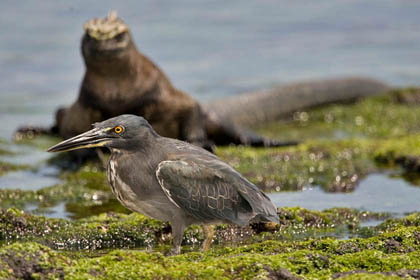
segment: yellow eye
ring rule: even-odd
[[[122,133],[124,129],[122,126],[117,126],[114,128],[114,132],[118,134]]]

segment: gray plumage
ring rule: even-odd
[[[203,149],[179,140],[162,137],[155,132],[144,118],[132,115],[122,115],[94,125],[94,129],[53,146],[48,151],[61,151],[77,149],[87,147],[108,147],[111,151],[111,156],[108,164],[107,175],[113,192],[119,201],[130,210],[139,212],[149,217],[171,223],[174,240],[174,253],[179,253],[183,234],[186,227],[192,224],[201,224],[205,226],[220,223],[230,223],[245,227],[251,220],[278,222],[278,218],[275,207],[268,197],[259,189],[231,167],[216,156]],[[116,127],[121,127],[122,132],[117,133]],[[207,227],[205,233],[210,232]],[[206,240],[208,245],[212,241]]]

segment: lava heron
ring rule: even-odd
[[[206,250],[210,247],[214,233],[212,224],[223,223],[230,223],[245,227],[250,221],[272,222],[279,223],[276,208],[267,196],[253,184],[227,164],[214,155],[199,147],[174,139],[159,136],[144,118],[132,115],[122,115],[93,125],[93,129],[62,142],[48,149],[49,152],[67,151],[84,148],[101,147],[106,147],[112,150],[107,169],[107,176],[113,192],[119,201],[127,208],[158,220],[171,222],[173,237],[173,254],[179,254],[183,235],[186,227],[192,224],[201,224],[204,228],[205,239],[201,249]]]

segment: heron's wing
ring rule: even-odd
[[[258,215],[263,215],[269,220],[277,221],[277,216],[275,208],[269,199],[255,186],[226,164],[217,159],[208,157],[210,158],[203,158],[170,160],[161,162],[156,173],[157,178],[162,188],[170,200],[175,204],[197,219],[209,221],[227,221],[235,223],[242,226],[247,224],[249,220]]]

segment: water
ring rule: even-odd
[[[297,206],[313,210],[322,210],[335,207],[347,207],[377,212],[385,212],[390,213],[396,216],[402,216],[410,212],[420,211],[420,188],[412,185],[400,178],[392,178],[382,174],[371,174],[361,182],[354,192],[348,193],[330,193],[324,192],[320,187],[308,188],[304,191],[296,192],[288,192],[272,193],[268,195],[276,205],[280,207],[289,206]]]
[[[403,0],[303,1],[266,0],[260,1],[189,1],[185,0],[173,1],[166,0],[152,1],[100,1],[89,3],[80,0],[72,1],[47,0],[42,2],[25,0],[18,3],[14,1],[2,1],[0,20],[2,40],[0,48],[0,118],[5,125],[0,126],[0,135],[8,140],[17,126],[29,123],[47,125],[53,122],[53,113],[58,106],[71,103],[76,97],[84,70],[79,48],[83,22],[92,17],[103,17],[110,9],[116,9],[130,26],[138,47],[162,67],[177,87],[182,88],[201,101],[276,84],[305,79],[347,75],[370,75],[396,85],[419,84],[420,70],[418,63],[420,59],[420,2]]]
[[[25,0],[18,3],[6,0],[1,2],[0,21],[2,40],[0,48],[0,147],[13,150],[17,156],[1,156],[0,160],[18,164],[30,164],[33,168],[29,171],[14,172],[0,178],[0,188],[37,189],[57,183],[57,170],[52,170],[45,164],[49,157],[44,148],[28,145],[16,145],[9,140],[18,126],[29,124],[47,126],[53,123],[54,113],[58,106],[67,105],[75,100],[84,70],[79,48],[83,22],[92,17],[101,17],[114,8],[130,26],[138,48],[164,69],[175,85],[202,101],[292,81],[348,75],[365,75],[382,79],[393,85],[418,85],[420,74],[420,16],[420,2],[403,0],[303,1],[266,0],[260,1],[188,1],[184,0],[134,1],[117,2],[108,0],[99,2],[46,0],[41,2]],[[280,205],[298,205],[314,209],[343,206],[401,213],[417,209],[418,191],[403,181],[372,174],[353,194],[327,194],[318,189],[300,193],[284,193],[273,195]],[[64,205],[52,210],[59,216],[67,216]]]
[[[420,211],[420,187],[414,186],[410,184],[401,178],[392,178],[385,174],[371,174],[361,181],[359,186],[352,193],[327,193],[318,187],[308,188],[306,190],[297,192],[289,192],[269,193],[268,195],[275,205],[279,207],[292,207],[297,206],[312,210],[323,210],[336,207],[345,207],[376,212],[388,213],[395,217],[400,217],[404,216],[408,213]],[[44,206],[40,208],[35,204],[29,204],[25,206],[25,210],[30,212],[39,213],[47,217],[76,219],[111,211],[116,212],[128,212],[114,199],[104,204],[84,206],[73,202],[60,202],[50,207]],[[373,226],[381,222],[375,219],[370,221],[366,221],[360,226]],[[38,186],[43,184],[35,185],[40,182],[36,180],[29,186]],[[4,179],[0,177],[0,182],[4,183]]]
[[[28,170],[21,171],[9,172],[5,175],[0,178],[0,189],[10,189],[33,190],[38,190],[47,187],[55,185],[61,182],[58,178],[56,172],[52,174],[47,172],[52,168],[44,166],[34,171],[26,171]],[[58,171],[59,170],[53,170]]]

